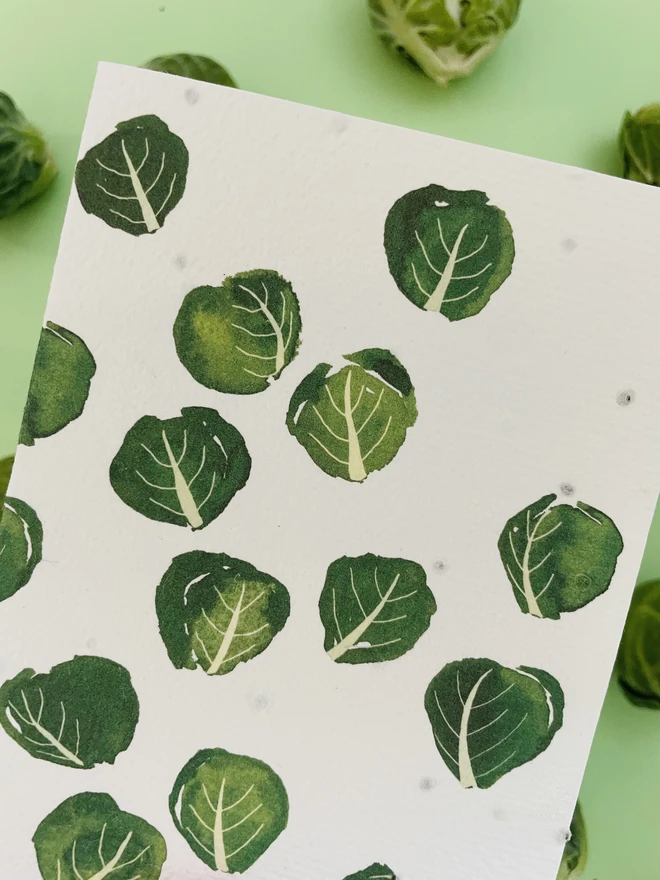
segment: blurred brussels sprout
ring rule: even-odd
[[[14,461],[14,457],[13,455],[0,460],[0,516],[1,514],[1,510],[7,490]]]
[[[660,187],[660,102],[644,106],[634,114],[627,112],[622,122],[619,138],[619,145],[624,168],[623,175],[626,179]]]
[[[588,852],[586,830],[581,807],[578,801],[576,806],[570,828],[570,837],[565,846],[557,880],[577,880],[584,872],[586,865]]]
[[[237,84],[225,68],[214,60],[206,56],[186,53],[177,53],[175,54],[157,56],[142,66],[147,69],[220,85],[237,88]]]
[[[29,122],[6,93],[0,91],[0,219],[12,214],[24,203],[38,196],[48,188],[56,175],[57,171],[52,153],[41,132]]]
[[[453,78],[469,75],[481,61],[493,52],[517,19],[522,0],[435,0],[368,0],[371,19],[375,30],[386,45],[400,52],[420,68],[432,79],[441,85],[447,85]]]
[[[660,579],[640,585],[634,592],[617,658],[616,672],[619,683],[625,695],[634,705],[660,710]]]

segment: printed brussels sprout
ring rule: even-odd
[[[289,616],[290,600],[286,587],[270,575],[261,572],[249,563],[221,553],[191,551],[175,557],[158,587],[156,594],[156,608],[160,631],[170,659],[176,668],[194,669],[200,667],[209,675],[224,675],[263,652],[284,626]]]
[[[487,305],[492,295],[510,275],[515,253],[512,229],[503,211],[489,202],[488,195],[479,191],[453,191],[439,185],[432,185],[409,192],[397,200],[389,212],[385,223],[384,244],[390,272],[399,289],[414,305],[423,310],[444,315],[451,321],[457,321],[477,314]]]
[[[0,602],[10,597],[28,583],[36,567],[42,559],[43,528],[38,516],[28,504],[16,498],[5,496],[3,502],[2,517],[0,521]]]
[[[120,753],[127,749],[133,738],[139,715],[139,703],[128,672],[122,665],[105,658],[93,656],[77,656],[70,660],[54,666],[49,673],[37,673],[31,669],[25,669],[0,687],[0,724],[8,735],[33,757],[76,769],[89,769],[100,763],[113,764]]]
[[[215,60],[203,55],[184,53],[176,53],[167,55],[157,56],[142,66],[147,69],[220,85],[237,88],[237,84],[225,68]]]
[[[244,872],[257,861],[287,826],[289,805],[287,793],[280,777],[266,764],[254,758],[233,754],[221,748],[200,750],[184,767],[177,778],[169,800],[170,812],[176,826],[198,858],[211,869],[225,873]]]
[[[29,122],[6,93],[0,91],[0,219],[13,214],[20,206],[42,194],[51,184],[57,173],[55,162],[52,152],[42,133]]]
[[[644,106],[634,114],[627,112],[622,122],[619,137],[619,147],[623,165],[623,176],[630,180],[660,187],[660,103]]]
[[[396,876],[390,868],[383,864],[375,863],[369,867],[348,876],[343,880],[397,880]]]
[[[251,468],[251,460],[241,433],[212,409],[201,407],[182,408],[180,417],[162,420],[154,416],[144,416],[128,431],[121,447],[110,466],[110,482],[117,495],[132,509],[151,519],[197,530],[205,527],[223,511],[236,493],[246,484]]]
[[[625,695],[633,705],[654,709],[660,709],[660,580],[655,580],[641,585],[634,591],[617,658],[616,672],[619,683]]]
[[[146,115],[118,123],[115,131],[87,152],[76,166],[75,183],[80,201],[85,211],[98,217],[108,225],[135,236],[153,233],[161,228],[166,218],[182,198],[185,189],[189,159],[188,151],[182,139],[172,132],[160,118],[154,115]]]
[[[557,880],[576,880],[583,875],[586,865],[588,852],[586,828],[579,801],[576,806],[570,828],[570,837],[565,845]]]
[[[539,618],[559,619],[561,613],[574,611],[583,607],[608,589],[615,571],[618,557],[623,549],[622,537],[612,520],[600,511],[582,502],[576,505],[556,504],[557,495],[545,496],[518,513],[508,521],[499,539],[498,548],[518,605],[523,612]]]
[[[301,320],[298,299],[290,283],[273,270],[259,269],[239,273],[225,279],[220,287],[203,286],[194,289],[185,297],[174,325],[174,339],[179,360],[199,383],[218,391],[239,394],[253,394],[267,389],[295,357],[300,342]]]
[[[69,330],[51,322],[47,322],[41,332],[18,442],[28,446],[34,445],[35,439],[44,438],[55,434],[81,415],[88,397],[91,381],[96,371],[95,360],[83,340]]]
[[[561,687],[555,678],[543,670],[522,666],[516,669],[507,668],[490,659],[466,659],[448,664],[432,679],[425,696],[425,705],[438,751],[449,770],[464,788],[489,788],[510,771],[534,759],[546,749],[563,723],[564,695]]]
[[[416,422],[417,410],[413,385],[405,368],[391,352],[383,349],[367,349],[344,357],[346,364],[335,369],[328,363],[320,363],[299,385],[291,399],[287,416],[287,426],[290,432],[306,450],[317,466],[331,476],[354,482],[363,482],[370,473],[383,468],[391,462],[403,444],[407,430]]]
[[[437,609],[436,601],[428,586],[425,571],[418,563],[403,559],[366,554],[360,557],[343,557],[330,564],[319,602],[320,615],[325,631],[325,649],[330,659],[340,663],[370,663],[396,659],[411,650],[430,625],[431,618]]]
[[[376,32],[387,46],[401,53],[437,83],[445,86],[454,78],[468,75],[498,47],[506,33],[516,21],[522,0],[421,0],[368,0],[371,19]]]
[[[109,794],[85,792],[73,796],[64,801],[42,820],[33,837],[39,869],[43,880],[130,880],[159,880],[167,854],[166,844],[161,834],[145,820],[121,810]]]

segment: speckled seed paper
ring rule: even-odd
[[[12,880],[199,880],[241,872],[253,880],[530,880],[554,880],[655,504],[660,480],[660,298],[660,215],[657,191],[649,187],[164,74],[102,64],[92,96],[0,533],[0,875]]]

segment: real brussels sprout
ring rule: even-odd
[[[618,654],[616,670],[619,683],[625,695],[634,705],[660,710],[660,579],[642,585],[634,592]]]
[[[152,70],[230,87],[237,88],[237,84],[227,70],[215,60],[203,55],[184,53],[176,53],[155,57],[143,65],[144,68]]]
[[[0,460],[0,506],[3,504],[9,483],[10,478],[14,462],[14,457],[13,455]]]
[[[50,148],[41,132],[29,122],[6,93],[0,92],[0,218],[6,217],[12,214],[23,204],[38,196],[49,187],[57,173],[55,162]]]
[[[375,30],[386,45],[400,52],[440,85],[447,85],[453,78],[469,75],[481,62],[497,48],[506,33],[516,21],[523,0],[368,0],[371,19]]]
[[[586,830],[581,808],[579,802],[576,806],[570,828],[570,837],[566,842],[557,880],[577,880],[583,873],[586,866],[588,852]]]
[[[644,106],[634,114],[627,112],[622,122],[619,138],[619,144],[623,165],[623,176],[630,180],[660,187],[660,102]]]

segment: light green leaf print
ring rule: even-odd
[[[182,198],[185,189],[189,158],[185,143],[156,115],[144,115],[117,124],[115,131],[87,152],[76,166],[75,183],[82,206],[86,212],[97,216],[110,226],[136,236],[155,232],[161,228],[167,216]]]
[[[256,759],[230,753],[221,748],[201,750],[187,763],[178,776],[169,799],[170,811],[176,826],[200,860],[212,869],[227,873],[243,872],[253,865],[287,826],[288,818],[288,797],[281,779],[268,765]]]
[[[185,298],[174,324],[174,338],[179,359],[194,378],[203,385],[218,391],[239,394],[253,394],[264,390],[277,378],[296,355],[300,340],[301,322],[298,299],[290,283],[273,270],[259,269],[239,273],[225,279],[220,287],[203,286],[193,289]]]
[[[383,864],[376,863],[363,870],[348,876],[344,880],[397,880],[396,876],[390,868]]]
[[[145,820],[121,810],[109,794],[85,792],[69,797],[41,821],[33,837],[39,869],[43,880],[158,880],[167,855],[166,844],[161,834]]]
[[[160,632],[173,665],[177,668],[202,668],[208,675],[222,675],[231,672],[238,664],[250,660],[265,650],[287,621],[290,609],[290,598],[286,587],[270,575],[261,572],[249,563],[221,553],[191,551],[175,557],[156,590],[156,607]]]
[[[555,678],[545,671],[523,666],[513,670],[488,659],[466,659],[448,664],[432,679],[425,696],[425,706],[431,725],[437,748],[446,765],[464,788],[488,788],[512,770],[534,759],[546,749],[563,723],[564,695],[561,687]]]
[[[27,504],[16,498],[5,496],[0,524],[0,601],[7,599],[28,583],[36,567],[42,558],[43,529],[37,513]]]
[[[114,763],[116,757],[131,744],[139,715],[139,703],[128,672],[124,667],[108,659],[94,656],[77,656],[72,660],[54,666],[49,673],[36,673],[31,669],[25,669],[0,687],[0,722],[6,733],[33,757],[78,769],[88,769],[100,763]]]
[[[180,417],[162,420],[154,416],[144,416],[129,430],[120,449],[110,466],[110,482],[117,495],[137,512],[151,519],[197,530],[209,524],[224,510],[238,490],[246,484],[251,468],[251,460],[242,436],[234,426],[227,422],[214,410],[201,407],[182,408]]]
[[[81,415],[88,397],[91,382],[96,370],[95,360],[83,340],[69,330],[48,321],[41,333],[20,432],[19,442],[28,446],[34,445],[35,439],[48,437],[56,433]]]
[[[623,549],[622,537],[612,520],[600,511],[579,501],[575,507],[567,504],[555,504],[557,496],[553,494],[545,496],[518,513],[507,522],[498,542],[499,553],[521,611],[539,618],[559,619],[561,613],[580,609],[607,590],[614,574],[618,557]]]
[[[320,363],[299,385],[291,399],[287,416],[287,426],[290,432],[307,451],[314,462],[328,475],[355,482],[363,482],[369,474],[384,467],[392,461],[405,440],[407,429],[416,422],[417,412],[414,389],[407,371],[392,353],[383,349],[367,349],[344,357],[347,364],[333,371],[331,364]]]
[[[325,629],[325,649],[330,659],[340,663],[370,663],[396,659],[411,649],[429,627],[431,618],[437,609],[435,599],[427,584],[426,574],[420,565],[408,560],[367,554],[359,557],[343,557],[330,564],[319,602],[320,615]]]
[[[512,229],[503,211],[489,202],[488,195],[479,191],[455,191],[434,184],[405,194],[392,207],[385,222],[384,244],[391,275],[402,293],[418,308],[431,312],[441,313],[452,322],[475,315],[485,307],[493,294],[511,273],[515,253]]]

